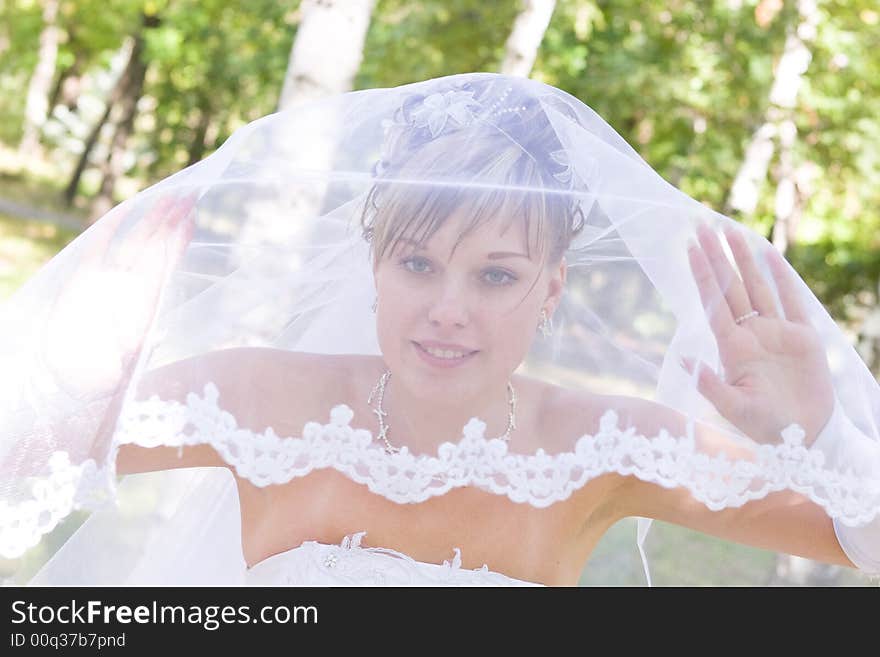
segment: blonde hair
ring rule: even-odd
[[[494,130],[467,129],[441,136],[424,144],[401,161],[395,162],[370,190],[361,217],[362,235],[369,242],[372,261],[375,265],[388,253],[393,254],[401,238],[408,238],[422,246],[454,214],[459,212],[467,219],[454,248],[469,234],[486,222],[498,218],[504,221],[502,235],[517,221],[521,222],[529,257],[533,249],[542,256],[544,267],[557,265],[574,238],[583,229],[585,220],[576,196],[554,177],[550,168],[541,166],[541,161],[504,133]]]

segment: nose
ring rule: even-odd
[[[470,313],[468,309],[468,302],[466,295],[460,287],[453,285],[446,285],[439,291],[438,296],[429,302],[428,318],[431,325],[439,328],[448,327],[464,327],[469,323]]]

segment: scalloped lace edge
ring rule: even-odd
[[[113,460],[103,467],[99,467],[95,460],[88,459],[79,464],[72,464],[66,451],[57,451],[50,456],[48,464],[49,475],[29,477],[30,497],[13,505],[0,499],[0,556],[11,559],[21,556],[25,551],[38,544],[43,536],[51,531],[74,510],[99,510],[116,502],[116,478]]]
[[[601,416],[599,432],[580,436],[571,452],[548,454],[541,448],[530,454],[510,453],[506,441],[484,438],[485,423],[474,417],[464,426],[461,441],[441,443],[436,454],[413,454],[405,447],[391,455],[373,439],[371,431],[349,427],[354,412],[344,403],[332,407],[329,424],[306,422],[301,437],[279,437],[271,427],[260,433],[239,427],[233,415],[219,407],[217,385],[207,382],[202,396],[189,392],[185,404],[153,397],[128,404],[117,424],[113,452],[123,443],[147,447],[210,444],[239,476],[258,486],[281,484],[320,468],[332,467],[373,492],[399,503],[418,503],[456,488],[472,485],[539,508],[564,500],[588,481],[607,472],[631,476],[669,488],[683,486],[711,511],[736,506],[786,488],[803,494],[848,525],[869,523],[880,510],[880,489],[849,471],[841,472],[825,468],[825,454],[803,446],[804,431],[795,423],[782,431],[782,444],[757,446],[754,461],[730,460],[723,453],[713,457],[697,452],[692,437],[676,437],[664,430],[649,438],[632,428],[620,429],[617,413],[610,408]],[[75,466],[64,451],[52,455],[49,475],[32,478],[32,497],[15,505],[0,501],[0,555],[11,559],[29,549],[74,509],[98,509],[115,499],[115,471],[113,459],[101,468],[91,458]]]

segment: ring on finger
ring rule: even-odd
[[[746,320],[753,317],[759,316],[760,313],[756,310],[751,310],[751,311],[735,319],[735,323],[739,325]]]

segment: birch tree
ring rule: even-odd
[[[301,8],[301,19],[292,48],[279,102],[279,109],[286,109],[314,99],[352,90],[353,81],[362,60],[364,42],[374,6],[376,0],[303,0]]]
[[[514,22],[513,29],[506,43],[505,56],[500,69],[501,74],[523,77],[528,77],[534,64],[540,45],[548,26],[556,4],[556,0],[522,0],[522,7]]]
[[[131,57],[119,89],[119,95],[116,99],[119,115],[106,157],[101,165],[102,181],[97,195],[92,204],[90,219],[94,221],[111,209],[114,204],[113,195],[117,179],[124,173],[124,161],[127,143],[132,132],[137,111],[137,104],[143,93],[144,85],[147,69],[147,62],[143,53],[145,45],[145,30],[155,28],[159,25],[159,17],[152,15],[142,14],[142,30],[135,37]]]
[[[91,128],[88,135],[84,141],[82,150],[63,194],[64,199],[67,205],[72,205],[78,190],[81,178],[88,166],[92,152],[97,144],[101,134],[120,98],[124,95],[132,77],[136,59],[140,57],[141,45],[136,49],[137,39],[132,37],[126,40],[120,48],[120,55],[125,58],[125,64],[105,103],[104,111]]]
[[[39,55],[37,65],[28,85],[23,133],[19,148],[20,153],[30,153],[39,147],[40,131],[49,111],[49,97],[55,72],[59,37],[59,30],[57,20],[59,0],[44,0],[42,17],[44,26],[40,35]]]
[[[363,56],[363,47],[376,0],[303,0],[300,12],[300,20],[292,47],[279,101],[279,111],[287,110],[321,98],[337,95],[351,90]],[[326,183],[290,189],[290,206],[284,217],[272,216],[253,204],[242,226],[243,238],[252,243],[284,241],[300,231],[312,229],[313,222],[309,220],[317,214],[326,190]],[[321,126],[315,123],[309,133],[296,135],[295,152],[290,156],[306,162],[310,169],[320,171],[329,168],[335,154],[339,117],[329,108],[320,117]]]
[[[796,171],[792,154],[797,134],[793,116],[799,92],[812,57],[809,45],[815,38],[819,17],[817,0],[797,0],[798,16],[796,25],[787,36],[783,53],[776,68],[768,106],[761,125],[756,129],[745,150],[745,156],[734,180],[727,203],[726,210],[752,214],[755,210],[763,187],[768,177],[768,171],[778,143],[779,153],[779,167],[774,210],[775,219],[772,234],[773,243],[783,254],[795,235],[798,206],[795,179]],[[758,9],[772,5],[780,7],[782,2],[763,0]],[[760,21],[762,13],[756,9],[756,15]]]

